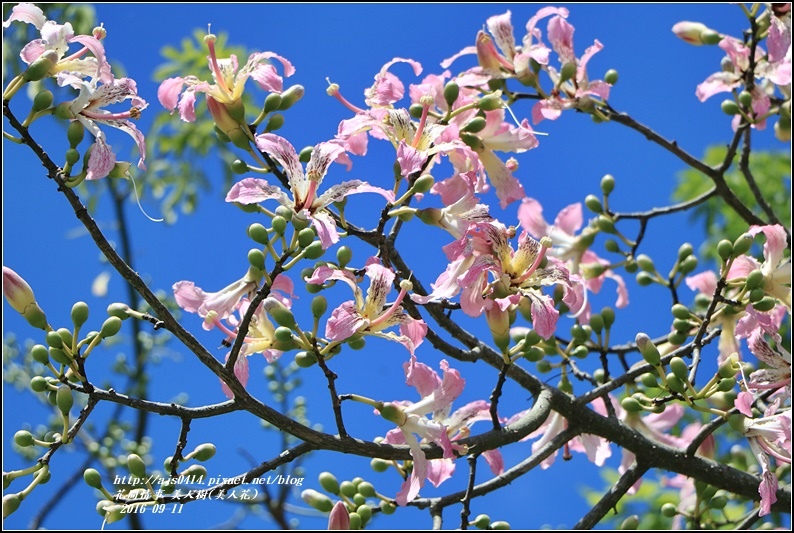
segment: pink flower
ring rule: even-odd
[[[404,506],[415,498],[427,479],[437,487],[452,475],[455,467],[453,461],[455,448],[462,449],[453,443],[455,439],[468,435],[469,426],[479,420],[490,420],[488,402],[473,402],[450,414],[452,402],[463,392],[465,382],[456,370],[450,368],[446,360],[442,360],[440,364],[443,374],[443,379],[428,366],[417,362],[414,355],[403,366],[406,376],[406,384],[415,387],[422,399],[416,403],[405,402],[386,404],[381,411],[382,416],[397,424],[398,428],[388,432],[383,442],[389,444],[409,444],[413,460],[413,469],[409,478],[403,484],[395,498],[398,504]],[[420,446],[420,440],[437,443],[444,451],[444,458],[428,462]],[[501,455],[496,452],[485,455],[495,475],[503,473]],[[428,414],[432,414],[432,420],[424,417]]]
[[[23,48],[20,54],[21,59],[29,65],[43,56],[48,52],[53,52],[53,64],[47,75],[54,76],[62,72],[68,72],[81,77],[89,76],[98,78],[104,83],[108,84],[112,82],[111,68],[106,60],[103,46],[97,37],[102,35],[99,31],[95,32],[95,36],[81,35],[75,36],[71,23],[61,25],[52,20],[48,20],[41,9],[31,3],[21,3],[13,7],[11,15],[2,25],[7,29],[14,20],[31,24],[40,30],[41,38],[32,41]],[[84,47],[66,58],[68,48],[71,43],[78,43]],[[82,57],[90,51],[94,57]]]
[[[209,330],[213,328],[217,320],[225,320],[238,308],[242,299],[251,295],[257,288],[262,276],[258,270],[251,267],[245,276],[217,292],[207,293],[190,281],[180,281],[173,285],[174,296],[178,305],[187,312],[196,313],[204,319],[203,328]]]
[[[293,210],[296,216],[301,216],[311,221],[325,250],[339,240],[335,222],[326,209],[331,203],[340,201],[348,195],[366,192],[378,193],[391,202],[395,200],[392,193],[358,180],[354,180],[330,187],[326,192],[318,196],[318,189],[330,165],[345,149],[338,144],[329,142],[321,143],[315,146],[305,174],[294,147],[285,139],[274,134],[263,134],[256,137],[256,142],[259,149],[270,154],[283,168],[288,178],[293,197],[292,201],[279,187],[270,185],[267,181],[256,178],[246,178],[235,184],[227,195],[226,201],[249,205],[272,199]]]
[[[129,78],[115,79],[111,78],[110,82],[97,86],[96,77],[89,81],[69,72],[62,72],[58,77],[58,84],[62,86],[69,85],[80,91],[78,97],[69,104],[68,109],[72,119],[80,122],[91,132],[95,140],[88,163],[86,180],[104,178],[112,171],[116,163],[116,156],[107,142],[106,137],[99,125],[110,126],[121,130],[130,135],[137,145],[140,156],[138,167],[145,170],[146,146],[144,136],[131,120],[139,118],[142,110],[148,106],[147,102],[138,96],[136,82]],[[130,99],[132,106],[128,111],[114,113],[103,109],[107,106],[125,101]]]
[[[427,331],[427,326],[423,321],[412,318],[403,309],[400,304],[412,285],[407,281],[401,282],[401,289],[394,303],[387,307],[386,298],[391,290],[395,275],[391,270],[378,263],[376,258],[372,258],[365,268],[365,274],[371,281],[365,299],[350,271],[338,270],[325,265],[317,268],[311,278],[306,279],[307,283],[319,285],[329,280],[336,280],[344,282],[353,289],[355,300],[345,302],[335,309],[326,324],[326,337],[332,341],[343,341],[356,334],[376,336],[401,343],[413,354],[415,350],[423,341]],[[400,335],[383,331],[398,324],[400,328]]]
[[[255,53],[250,55],[246,64],[238,69],[237,57],[233,54],[228,58],[217,58],[214,44],[217,37],[209,33],[205,39],[209,49],[208,61],[214,83],[210,84],[193,76],[169,78],[162,82],[158,90],[158,99],[165,108],[172,112],[178,107],[181,119],[187,122],[195,121],[195,105],[196,93],[205,93],[208,98],[224,106],[236,106],[242,97],[246,81],[252,77],[264,90],[276,93],[282,93],[283,81],[273,65],[268,62],[269,59],[276,59],[282,64],[285,76],[291,76],[296,71],[288,60],[272,52]],[[182,92],[186,85],[186,91]]]
[[[759,328],[750,336],[748,343],[750,350],[758,360],[766,364],[768,368],[759,369],[752,372],[746,386],[751,389],[777,389],[791,386],[791,356],[785,348],[778,342],[777,349],[772,348],[763,337],[764,331]]]
[[[404,86],[398,77],[388,71],[389,68],[396,63],[408,63],[412,68],[416,76],[420,75],[422,71],[422,67],[420,63],[410,59],[394,58],[383,66],[380,71],[375,77],[375,84],[365,91],[366,101],[367,105],[371,107],[389,107],[396,102],[402,99],[404,95]]]
[[[628,292],[624,281],[621,276],[606,268],[610,263],[587,248],[586,236],[581,234],[577,237],[576,232],[582,228],[583,220],[581,203],[572,204],[562,209],[555,219],[554,224],[549,225],[543,217],[543,208],[537,200],[528,197],[523,199],[518,211],[518,217],[522,228],[535,238],[551,237],[554,245],[549,251],[550,255],[565,261],[571,273],[582,275],[585,281],[582,287],[597,294],[608,277],[617,283],[617,296],[616,307],[621,308],[627,306],[629,302]],[[583,307],[579,316],[580,320],[585,323],[589,320],[590,306],[588,301]],[[582,295],[587,302],[586,294]]]
[[[350,530],[350,519],[349,512],[346,505],[343,501],[338,501],[332,509],[329,515],[328,530]]]
[[[45,330],[49,328],[46,317],[43,311],[36,302],[35,296],[29,284],[18,274],[10,268],[3,266],[2,280],[3,282],[3,294],[13,309],[19,313],[34,327]]]

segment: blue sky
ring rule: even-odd
[[[383,64],[395,57],[414,58],[425,67],[418,79],[405,64],[391,69],[407,86],[441,70],[438,63],[472,43],[488,17],[511,10],[517,38],[540,4],[241,5],[101,4],[95,7],[109,34],[104,43],[110,61],[122,64],[150,105],[139,124],[144,131],[159,108],[152,73],[163,61],[159,52],[211,24],[213,33],[229,33],[229,42],[256,51],[272,51],[289,59],[298,71],[288,82],[305,86],[306,97],[286,114],[287,124],[278,132],[298,148],[330,139],[350,113],[325,93],[328,76],[352,102],[363,106],[363,93]],[[669,31],[678,20],[701,21],[720,32],[739,36],[745,19],[738,5],[570,5],[569,22],[575,26],[574,44],[578,56],[597,38],[605,47],[587,66],[592,79],[612,68],[619,70],[620,80],[611,92],[610,103],[700,157],[707,146],[726,144],[731,137],[730,119],[719,110],[720,96],[700,104],[694,87],[718,68],[723,52],[716,47],[689,47]],[[73,301],[88,300],[97,329],[107,304],[124,299],[125,289],[118,277],[111,277],[108,297],[91,298],[90,285],[99,273],[109,270],[68,207],[25,148],[5,142],[3,158],[3,263],[26,277],[52,322],[66,325]],[[560,120],[535,126],[550,135],[540,138],[540,147],[520,157],[519,177],[528,195],[542,202],[549,222],[561,208],[597,191],[600,178],[609,172],[618,181],[611,205],[619,211],[634,211],[667,204],[682,162],[618,124],[594,125],[586,115],[567,113]],[[244,230],[254,219],[223,202],[220,172],[210,192],[201,199],[199,211],[169,226],[150,222],[130,204],[128,214],[137,269],[153,288],[167,291],[176,281],[189,280],[212,292],[239,278],[246,271],[246,253],[252,245]],[[475,502],[473,515],[489,511],[495,520],[509,520],[515,527],[572,526],[588,509],[580,493],[584,486],[602,487],[598,469],[578,455],[570,462],[557,461],[551,469],[534,471],[499,493]],[[249,415],[235,414],[216,420],[194,421],[189,443],[215,442],[220,454],[206,465],[210,476],[230,477],[279,454],[279,439]],[[416,399],[414,390],[405,386],[402,365],[409,355],[400,345],[371,341],[365,350],[337,357],[338,389],[384,400]],[[186,391],[192,406],[224,400],[216,378],[173,343],[150,368],[151,399],[167,402]],[[659,287],[640,291],[631,283],[632,306],[619,313],[612,340],[625,343],[640,329],[654,336],[664,333],[669,315],[668,295]],[[446,233],[418,224],[410,224],[399,242],[427,286],[445,269],[440,246],[452,240]],[[15,430],[44,422],[50,414],[31,394],[4,386],[4,471],[27,466],[8,446]],[[328,468],[341,480],[360,475],[391,496],[400,488],[396,476],[371,472],[367,459],[316,453],[305,462],[304,488],[316,488],[317,474]],[[684,215],[649,224],[644,252],[661,259],[660,271],[670,268],[671,255],[684,242],[700,243],[703,233]],[[148,528],[204,528],[228,521],[235,514],[232,504],[199,502],[186,506],[180,516],[144,516]],[[100,528],[93,492],[81,483],[62,502],[47,527]],[[358,178],[385,187],[394,157],[371,141],[373,157],[355,159],[352,171],[333,166],[326,184]],[[52,463],[53,481],[36,490],[4,526],[21,528],[81,459],[76,454],[62,449]],[[303,386],[296,392],[308,398],[310,420],[335,433],[323,378],[315,367],[302,374]],[[391,428],[368,409],[346,405],[347,427],[354,436],[370,440]],[[171,454],[179,432],[178,420],[152,417],[153,455],[156,468]],[[497,373],[452,361],[469,383],[457,406],[489,395]],[[378,518],[374,527],[428,528],[428,514],[402,508],[395,516]],[[198,317],[186,314],[182,322],[222,360],[219,335],[203,333]],[[4,331],[23,339],[36,334],[4,303]],[[502,405],[508,415],[530,406],[527,392],[508,386]],[[119,353],[130,354],[123,342],[91,362],[98,383],[105,385],[103,371]],[[457,475],[439,489],[425,488],[423,496],[443,495],[465,486],[465,462],[459,461]],[[116,238],[111,206],[100,199],[94,217],[112,239]],[[58,155],[64,141],[51,137],[44,119],[32,128],[33,135]],[[252,361],[250,389],[267,398],[263,360]],[[518,443],[504,450],[506,465],[511,466],[531,453],[529,443]],[[774,140],[771,128],[754,137],[754,147],[787,148]],[[332,306],[350,298],[349,291],[340,284],[325,293]],[[416,355],[436,370],[441,357],[425,344]],[[614,284],[607,282],[594,307],[615,304]],[[507,224],[515,224],[515,204],[504,211],[495,206],[491,212]],[[250,516],[238,525],[245,528],[271,527],[265,518]],[[326,520],[297,515],[302,527],[322,527]],[[458,508],[447,510],[445,528],[458,527]],[[95,413],[99,427],[113,406],[101,404]],[[111,145],[126,148],[124,135],[110,132]],[[520,117],[529,117],[530,105],[518,103],[513,110]],[[354,264],[362,265],[367,256],[364,248],[356,248]],[[265,94],[250,83],[247,88],[259,103]],[[455,62],[453,70],[472,66],[472,57]],[[156,202],[143,202],[146,211],[157,217]],[[349,211],[367,204],[364,198],[351,200]],[[609,465],[614,467],[621,454],[615,448]],[[212,159],[205,164],[210,171],[218,166]],[[488,338],[480,325],[477,333]]]

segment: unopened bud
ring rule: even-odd
[[[294,85],[285,90],[281,95],[281,101],[278,109],[282,111],[289,109],[303,97],[305,93],[305,88],[301,85]]]
[[[562,65],[560,72],[560,77],[559,79],[560,83],[564,82],[572,78],[576,75],[577,67],[575,62],[567,62]]]
[[[607,233],[612,234],[616,233],[614,223],[611,219],[604,215],[600,215],[597,220],[597,225],[600,231]]]
[[[643,410],[642,406],[637,400],[632,397],[626,397],[621,400],[621,405],[626,411],[631,412],[639,412]]]
[[[504,108],[504,104],[502,100],[502,95],[501,91],[497,91],[493,93],[488,95],[487,95],[479,100],[477,107],[482,110],[486,111],[490,111]]]
[[[684,243],[679,247],[678,254],[678,261],[682,261],[693,254],[693,246],[689,243]]]
[[[445,85],[444,90],[444,98],[448,106],[452,107],[454,103],[458,98],[460,90],[458,85],[455,81],[450,81]]]
[[[749,273],[747,276],[745,284],[747,288],[751,290],[759,288],[763,285],[764,281],[764,277],[761,271],[756,269]]]
[[[414,193],[424,193],[430,190],[434,183],[434,179],[432,175],[426,174],[416,179],[413,184],[412,189]]]
[[[688,369],[686,363],[679,357],[673,357],[669,364],[671,370],[674,375],[683,381],[686,381],[688,378]]]
[[[691,318],[691,313],[687,307],[680,303],[674,305],[671,309],[672,314],[675,318],[685,320]]]
[[[649,337],[643,333],[638,333],[636,336],[635,341],[645,361],[654,366],[658,366],[660,363],[660,353]]]
[[[216,448],[214,444],[210,443],[205,443],[196,447],[191,454],[193,459],[202,462],[206,461],[210,459],[214,456],[216,452]]]
[[[609,84],[611,85],[615,85],[617,83],[618,79],[618,72],[614,69],[610,69],[605,73],[604,77],[604,81]]]
[[[127,458],[127,467],[131,474],[136,477],[141,478],[146,478],[146,467],[144,462],[140,456],[136,454],[129,454]]]
[[[585,204],[588,209],[593,212],[599,214],[603,212],[603,207],[601,201],[595,195],[591,194],[585,198]]]
[[[281,128],[284,124],[285,120],[283,114],[276,113],[271,116],[268,121],[265,127],[264,132],[270,132],[275,131]],[[246,138],[246,144],[248,141],[247,136]],[[234,141],[234,138],[231,139]]]
[[[696,269],[698,264],[698,260],[696,256],[690,255],[683,260],[679,265],[679,272],[684,275],[690,273]]]
[[[291,330],[295,330],[298,327],[293,314],[289,309],[280,302],[274,298],[266,298],[263,304],[267,311],[276,323]]]
[[[32,326],[43,330],[47,328],[47,322],[45,314],[38,305],[32,290],[25,280],[10,268],[3,266],[3,294],[13,309],[22,315]]]
[[[758,311],[763,312],[767,312],[772,310],[777,304],[776,300],[771,297],[764,297],[763,299],[757,302],[753,303],[753,308]]]
[[[37,59],[31,63],[23,75],[23,77],[27,82],[39,81],[48,76],[50,72],[58,60],[58,54],[53,50],[49,50],[45,52]]]
[[[719,256],[723,261],[727,261],[733,253],[733,245],[728,239],[723,239],[718,243],[717,248],[717,252]]]
[[[487,124],[486,119],[482,117],[475,116],[464,125],[460,130],[461,131],[471,133],[477,133],[483,130]]]
[[[337,251],[337,261],[340,268],[344,268],[348,264],[352,258],[352,250],[346,246],[341,246]]]
[[[728,115],[732,116],[736,115],[740,113],[739,107],[735,101],[730,99],[725,99],[721,104],[721,108],[724,113]]]
[[[736,257],[746,254],[750,249],[753,243],[753,236],[747,233],[745,233],[736,240],[733,245],[733,256]]]
[[[88,486],[96,489],[100,489],[102,487],[101,476],[97,470],[93,468],[89,468],[84,471],[83,478],[85,482]]]
[[[56,403],[58,408],[64,415],[68,415],[68,414],[73,406],[74,400],[71,389],[67,385],[63,385],[58,388],[56,395]]]
[[[330,512],[333,507],[333,503],[328,497],[317,491],[312,489],[306,489],[301,493],[301,497],[305,503],[322,512]]]
[[[604,195],[609,195],[614,190],[615,184],[615,180],[613,176],[606,174],[601,180],[600,184],[602,191]]]
[[[34,98],[32,108],[32,112],[38,112],[48,108],[53,102],[53,93],[48,90],[43,90],[38,92]]]
[[[114,316],[112,316],[105,320],[102,326],[100,331],[100,335],[102,338],[106,338],[114,336],[120,331],[122,324],[122,320]]]
[[[321,241],[315,241],[305,248],[304,257],[312,260],[319,259],[324,254],[324,250]]]

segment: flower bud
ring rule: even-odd
[[[314,353],[309,352],[305,351],[301,351],[295,354],[294,360],[296,365],[301,368],[308,368],[312,366],[317,363],[317,359]]]
[[[506,521],[493,521],[490,526],[492,530],[510,530],[511,528],[510,524]]]
[[[260,244],[265,245],[269,242],[269,238],[267,230],[263,225],[258,223],[254,223],[249,226],[247,230],[247,234],[251,239]]]
[[[241,160],[237,159],[231,163],[231,169],[233,173],[240,175],[246,173],[249,169],[247,164]]]
[[[777,304],[776,300],[771,297],[764,297],[763,299],[757,302],[753,303],[753,308],[758,311],[763,312],[767,312],[772,310]]]
[[[207,471],[205,467],[201,465],[194,464],[190,466],[179,474],[183,476],[191,477],[196,479],[198,483],[201,483],[201,480],[207,476]]]
[[[216,448],[214,444],[210,443],[205,443],[196,447],[191,454],[193,459],[202,462],[206,461],[210,459],[214,456],[216,452]]]
[[[669,364],[671,370],[674,375],[683,381],[686,381],[688,378],[688,369],[686,363],[679,357],[673,357]]]
[[[73,406],[74,400],[71,389],[67,385],[63,385],[58,388],[56,395],[56,403],[58,408],[64,415],[68,415],[68,414]]]
[[[684,243],[679,247],[678,254],[678,261],[682,261],[693,254],[693,246],[689,243]]]
[[[687,334],[679,331],[674,331],[668,335],[667,340],[671,345],[676,346],[680,346],[685,343],[687,338]]]
[[[760,288],[764,282],[764,278],[763,274],[760,270],[756,269],[749,273],[747,276],[745,284],[748,290]]]
[[[655,272],[655,266],[651,258],[645,254],[641,254],[635,259],[640,269],[645,272]]]
[[[45,314],[38,305],[32,290],[25,280],[10,268],[3,266],[3,293],[6,299],[14,310],[21,314],[29,324],[36,328],[45,330],[48,326]]]
[[[318,259],[324,254],[324,250],[321,241],[315,241],[305,248],[304,257],[311,260]]]
[[[736,380],[733,378],[723,378],[718,382],[717,387],[718,392],[729,392],[734,388],[736,384]]]
[[[289,309],[276,299],[272,298],[267,298],[263,304],[267,311],[276,323],[280,326],[285,327],[291,330],[295,330],[298,327],[293,314]]]
[[[330,512],[333,507],[333,502],[326,496],[313,489],[306,489],[300,494],[303,501],[312,507],[322,512]]]
[[[370,520],[372,515],[372,511],[370,507],[366,504],[362,504],[357,508],[356,512],[361,518],[362,527],[366,525],[366,523]]]
[[[757,288],[750,290],[748,298],[751,303],[756,303],[761,301],[765,296],[765,292],[760,288]]]
[[[478,108],[484,111],[490,111],[504,108],[504,104],[502,100],[502,94],[500,90],[495,92],[487,95],[479,100],[477,104]]]
[[[265,132],[270,132],[275,131],[279,129],[284,125],[285,121],[284,116],[281,114],[278,113],[271,115],[264,129]]]
[[[562,65],[560,72],[559,82],[561,83],[566,81],[572,78],[576,75],[577,66],[575,62],[567,62]]]
[[[621,406],[628,412],[639,412],[643,410],[642,406],[635,398],[631,397],[626,397],[621,400]]]
[[[58,61],[58,54],[53,50],[49,50],[45,52],[37,59],[31,63],[23,75],[24,80],[30,82],[39,81],[48,76],[53,67]]]
[[[719,43],[723,38],[719,33],[711,29],[707,29],[701,32],[700,38],[702,43],[708,45],[714,45]]]
[[[350,518],[350,514],[344,501],[338,501],[333,507],[329,516],[328,526],[327,530],[351,530]]]
[[[674,517],[678,513],[676,505],[672,503],[666,503],[662,505],[661,510],[662,515],[669,518]]]
[[[603,207],[601,202],[595,195],[591,194],[586,196],[584,202],[587,208],[594,213],[599,214],[603,212]]]
[[[672,306],[671,311],[675,318],[685,320],[691,318],[691,313],[687,307],[679,303]]]
[[[120,330],[122,326],[122,320],[114,316],[112,316],[105,320],[101,328],[100,333],[101,338],[107,338],[115,336]]]
[[[589,338],[589,336],[585,330],[582,326],[578,324],[574,324],[571,328],[571,335],[575,342],[582,344],[586,342]]]
[[[723,239],[718,243],[717,248],[717,252],[719,256],[723,261],[727,261],[733,253],[733,244],[729,241],[727,239]]]
[[[616,233],[614,223],[611,219],[604,215],[600,215],[597,220],[597,225],[600,231],[607,233],[612,234]]]
[[[281,93],[281,102],[277,110],[284,111],[290,108],[301,99],[302,99],[305,93],[305,88],[301,85],[293,85]]]
[[[325,297],[321,295],[316,295],[313,299],[311,303],[311,310],[313,317],[318,319],[326,312],[327,308],[327,301]]]
[[[655,374],[650,372],[643,374],[640,378],[642,385],[648,388],[660,388]]]
[[[28,431],[24,430],[19,430],[14,435],[14,441],[17,446],[22,447],[28,447],[34,445],[34,438],[32,434]]]
[[[72,360],[64,351],[58,348],[54,348],[50,347],[48,351],[49,358],[50,358],[57,363],[63,365],[71,365]]]
[[[424,193],[430,190],[434,183],[434,179],[432,175],[426,174],[416,179],[413,184],[412,189],[414,193]]]
[[[596,334],[600,334],[604,327],[604,323],[603,319],[601,315],[597,313],[593,313],[590,318],[590,322],[589,323],[592,329]]]
[[[464,125],[459,131],[473,133],[477,133],[483,130],[487,124],[486,119],[482,117],[475,116]]]
[[[653,276],[647,272],[641,272],[637,274],[636,281],[641,286],[648,286],[652,284],[655,280]]]
[[[618,79],[618,73],[615,69],[611,69],[606,72],[604,76],[604,80],[607,84],[614,85],[617,83]]]
[[[340,490],[339,483],[337,479],[334,475],[329,472],[322,472],[319,476],[319,482],[321,487],[328,492],[335,495],[338,495]]]
[[[275,329],[274,336],[275,340],[282,342],[286,342],[292,339],[292,331],[289,327],[280,326]]]
[[[67,164],[73,166],[77,164],[80,158],[80,153],[75,148],[71,148],[66,151],[65,156],[65,160]]]
[[[658,349],[647,335],[643,333],[638,333],[636,336],[635,341],[645,361],[654,366],[658,366],[660,363],[660,355]]]
[[[81,301],[74,304],[71,311],[71,318],[73,323],[76,328],[80,328],[87,320],[89,315],[89,308],[87,303]]]
[[[73,336],[71,331],[66,328],[59,328],[56,332],[60,335],[64,345],[71,347],[73,344]]]
[[[601,180],[600,184],[602,191],[605,196],[609,195],[614,189],[615,185],[615,181],[613,176],[606,174]]]
[[[97,489],[101,489],[102,485],[101,476],[97,470],[93,468],[89,468],[84,471],[83,478],[86,484],[90,487]]]
[[[21,494],[7,494],[3,496],[2,504],[2,508],[3,518],[7,517],[16,511],[19,507],[22,501],[23,497]]]
[[[127,467],[131,475],[140,478],[146,478],[146,467],[144,462],[140,456],[136,454],[129,454],[127,458]]]
[[[746,254],[750,249],[753,243],[753,236],[748,233],[746,233],[741,236],[734,242],[733,249],[733,256],[736,257]]]
[[[283,217],[279,215],[272,218],[272,228],[278,236],[283,235],[286,230],[287,220]]]
[[[679,379],[676,375],[671,372],[667,374],[666,378],[668,389],[677,393],[684,394],[686,390],[683,380]]]
[[[53,101],[53,93],[48,90],[42,90],[36,94],[33,100],[32,109],[33,112],[38,112],[48,108],[52,105]]]
[[[728,115],[732,116],[736,115],[740,113],[739,107],[734,100],[726,99],[721,104],[721,108],[724,113]]]
[[[702,37],[703,32],[711,31],[713,34],[713,31],[703,24],[698,22],[683,21],[675,24],[672,29],[674,34],[681,39],[690,44],[698,46],[704,44]]]
[[[265,270],[265,258],[264,253],[260,250],[255,248],[248,251],[247,258],[250,265],[255,268],[261,270]]]
[[[462,142],[463,142],[472,149],[477,152],[481,152],[486,148],[481,138],[476,135],[469,133],[464,132],[460,132],[459,136]]]
[[[751,107],[752,101],[752,96],[750,92],[744,90],[739,94],[738,99],[740,103],[743,107],[747,109]]]

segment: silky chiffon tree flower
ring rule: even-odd
[[[206,94],[208,109],[219,128],[238,146],[247,147],[249,140],[253,141],[253,136],[245,120],[245,112],[242,98],[247,80],[251,78],[264,90],[278,94],[283,91],[283,79],[269,60],[274,59],[280,62],[287,77],[294,75],[295,69],[287,59],[273,52],[263,52],[251,54],[245,64],[240,68],[235,54],[227,58],[218,58],[215,47],[216,35],[209,34],[204,38],[209,50],[208,62],[214,84],[202,80],[195,76],[175,77],[164,80],[158,89],[158,99],[165,108],[172,112],[178,109],[180,117],[184,122],[192,122],[196,120],[195,107],[197,92]]]
[[[318,267],[310,278],[305,279],[307,283],[317,285],[334,280],[341,281],[351,287],[354,293],[355,300],[344,302],[333,311],[326,324],[325,337],[332,342],[341,342],[356,335],[366,335],[380,337],[400,343],[413,355],[416,349],[423,341],[427,331],[427,326],[422,320],[416,319],[407,314],[400,304],[412,287],[410,281],[404,280],[400,284],[401,289],[395,301],[387,306],[387,297],[392,288],[395,277],[394,271],[380,264],[376,258],[371,258],[364,269],[365,275],[371,280],[365,298],[351,271],[336,269],[329,266]],[[394,326],[399,326],[400,335],[383,331]]]
[[[371,192],[379,194],[390,202],[394,201],[393,193],[359,180],[351,180],[331,187],[322,194],[318,194],[318,189],[332,162],[344,152],[344,147],[337,143],[329,142],[320,143],[314,147],[305,174],[295,148],[285,139],[277,135],[266,133],[256,137],[257,148],[268,154],[281,165],[287,177],[292,195],[291,200],[280,187],[271,185],[265,180],[258,178],[246,178],[233,185],[226,197],[226,201],[247,205],[259,203],[268,200],[275,200],[292,211],[298,216],[309,220],[315,229],[324,250],[339,241],[336,223],[326,208],[331,204],[342,200],[352,194]]]
[[[142,110],[148,106],[147,102],[138,95],[136,82],[129,78],[111,79],[109,83],[97,84],[97,77],[88,80],[69,72],[63,72],[58,75],[58,85],[63,86],[70,86],[80,91],[78,97],[57,112],[66,118],[79,121],[94,137],[95,141],[91,148],[91,153],[87,163],[86,180],[105,178],[113,169],[116,163],[116,156],[100,126],[109,126],[127,133],[136,143],[140,156],[137,168],[145,169],[146,148],[144,135],[131,120],[139,119]],[[126,101],[130,100],[132,105],[128,111],[114,112],[104,109],[108,106]]]
[[[466,383],[457,370],[451,369],[446,359],[440,362],[443,378],[428,366],[419,362],[413,354],[410,360],[403,365],[406,377],[406,384],[415,388],[422,399],[418,402],[394,402],[377,407],[383,417],[399,426],[388,432],[382,443],[409,445],[413,462],[412,471],[395,497],[396,502],[402,506],[415,499],[427,479],[436,487],[451,477],[455,468],[454,462],[455,452],[466,453],[465,449],[453,442],[458,438],[468,435],[468,428],[477,420],[490,420],[489,403],[482,401],[475,401],[451,413],[451,404],[463,391]],[[495,476],[503,473],[503,461],[498,449],[483,453]],[[428,461],[421,447],[421,442],[433,442],[444,450],[443,458]],[[431,419],[425,416],[432,414]]]

